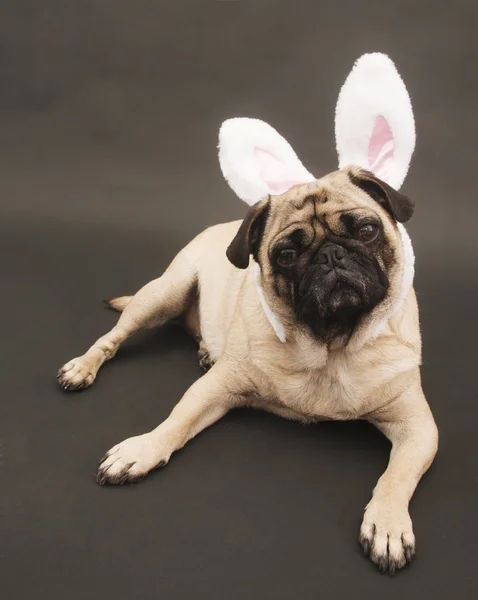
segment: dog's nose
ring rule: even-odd
[[[318,261],[322,269],[329,271],[335,268],[345,256],[346,252],[344,248],[338,245],[328,245],[322,248],[318,256]]]

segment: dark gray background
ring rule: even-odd
[[[430,1],[249,1],[3,0],[0,12],[0,229],[2,286],[0,526],[0,588],[3,598],[211,599],[422,598],[473,599],[478,595],[477,554],[476,366],[477,238],[476,227],[478,6],[474,0],[445,3]],[[125,438],[148,430],[163,419],[199,373],[193,342],[180,330],[171,327],[136,337],[105,367],[91,391],[69,396],[56,387],[54,376],[59,365],[80,353],[116,319],[101,307],[101,299],[132,292],[162,272],[177,251],[205,226],[243,216],[245,208],[223,181],[217,161],[217,132],[223,118],[249,115],[267,120],[290,141],[309,169],[319,176],[336,167],[332,117],[339,88],[359,54],[382,50],[394,59],[412,96],[418,132],[417,148],[404,191],[417,201],[417,212],[409,227],[417,256],[417,285],[424,338],[423,383],[442,435],[436,462],[420,485],[411,507],[419,553],[413,565],[392,579],[381,575],[363,558],[357,541],[361,512],[388,460],[389,442],[365,424],[326,424],[304,427],[265,414],[242,411],[232,413],[176,454],[167,468],[135,486],[102,489],[93,482],[97,462],[106,449]]]

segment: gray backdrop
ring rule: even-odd
[[[476,362],[477,239],[476,224],[478,4],[462,0],[450,4],[424,1],[246,1],[4,0],[0,9],[0,204],[2,291],[1,399],[0,586],[5,598],[168,598],[253,599],[372,598],[475,598],[478,592],[477,557]],[[166,468],[135,487],[101,488],[93,482],[97,462],[106,449],[126,437],[149,430],[163,418],[198,374],[195,344],[174,327],[142,335],[127,343],[89,391],[71,396],[56,388],[54,376],[59,365],[80,353],[116,320],[101,308],[101,299],[132,292],[161,273],[178,250],[207,225],[242,217],[246,209],[223,182],[217,160],[217,133],[222,119],[248,115],[270,121],[291,143],[307,167],[318,176],[336,168],[333,117],[338,92],[356,57],[369,51],[384,51],[394,59],[412,97],[418,133],[417,147],[404,191],[417,201],[417,212],[409,227],[417,256],[417,286],[424,338],[423,384],[440,429],[441,443],[437,460],[419,487],[411,508],[419,547],[416,562],[393,579],[381,575],[362,556],[357,540],[362,510],[388,460],[389,443],[365,424],[326,424],[304,427],[264,414],[238,410],[187,445]]]

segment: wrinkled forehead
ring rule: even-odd
[[[376,202],[369,197],[352,183],[347,171],[342,170],[333,172],[312,182],[295,186],[282,195],[271,197],[271,225],[275,231],[285,230],[291,225],[298,222],[305,223],[314,219],[325,220],[337,218],[341,214],[351,211],[363,212],[379,216],[380,210]]]
[[[381,220],[388,235],[393,236],[393,227],[389,219],[383,218],[383,211],[377,202],[356,186],[352,182],[346,170],[332,172],[312,182],[295,186],[280,196],[271,196],[270,205],[270,217],[267,222],[266,229],[271,247],[281,239],[288,236],[296,229],[300,229],[305,236],[305,240],[320,239],[327,235],[327,231],[332,231],[339,235],[344,229],[344,215],[353,213],[357,219],[366,216],[373,216]]]
[[[374,215],[380,218],[381,209],[376,202],[352,183],[347,171],[335,171],[311,182],[295,186],[280,196],[271,196],[271,213],[267,228],[274,239],[281,232],[287,233],[291,228],[300,224],[310,226],[318,233],[317,229],[321,229],[320,223],[326,223],[330,225],[337,223],[343,213],[353,212]]]

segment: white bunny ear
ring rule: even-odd
[[[307,182],[314,181],[315,177],[306,170],[290,145],[275,129],[263,121],[249,118],[234,118],[225,121],[220,128],[219,137],[219,160],[223,175],[233,190],[242,200],[251,205],[269,195],[278,195],[283,193],[294,185]]]
[[[387,55],[379,53],[364,54],[358,59],[340,91],[336,107],[335,124],[336,142],[339,159],[339,169],[351,164],[365,168],[393,187],[398,190],[404,181],[415,146],[415,126],[411,102],[406,88],[394,64]]]

